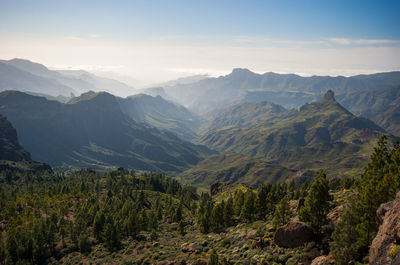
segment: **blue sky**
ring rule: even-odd
[[[106,69],[110,72],[117,72],[150,82],[196,73],[218,74],[230,71],[234,67],[247,67],[255,71],[297,72],[307,74],[346,74],[391,70],[399,70],[400,22],[400,1],[331,1],[327,0],[311,1],[160,1],[12,1],[0,0],[0,57],[7,59],[14,57],[22,57],[41,62],[49,66],[57,66]],[[338,61],[337,56],[345,62]]]

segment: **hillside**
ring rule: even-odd
[[[350,93],[339,97],[340,102],[355,114],[365,117],[373,121],[392,134],[400,137],[400,87],[391,87],[383,89],[375,89],[367,91]]]
[[[1,115],[0,116],[0,160],[21,161],[30,161],[31,159],[30,154],[18,143],[17,133],[15,129],[5,116]]]
[[[70,104],[64,104],[57,102],[15,91],[0,92],[0,113],[7,116],[17,129],[21,143],[32,155],[33,159],[45,162],[55,167],[90,167],[104,169],[116,167],[123,167],[147,170],[170,172],[180,171],[196,163],[209,151],[205,148],[181,140],[173,134],[155,129],[133,120],[122,112],[116,98],[108,93],[97,93],[81,98]]]
[[[328,91],[322,100],[302,106],[299,111],[294,111],[271,125],[260,125],[249,128],[226,127],[209,131],[201,137],[199,142],[221,152],[235,152],[272,162],[294,169],[315,169],[326,168],[335,173],[342,175],[348,170],[354,171],[362,167],[366,157],[372,150],[372,146],[380,134],[385,133],[384,130],[369,120],[355,116],[339,104],[335,99],[332,91]]]
[[[61,95],[68,96],[72,93],[76,93],[76,91],[70,87],[64,85],[56,80],[45,77],[38,76],[22,70],[11,65],[4,63],[4,61],[0,61],[0,91],[10,90],[29,91],[31,92],[47,94],[55,96]]]
[[[222,153],[224,154],[214,155],[209,157],[201,161],[195,166],[185,171],[179,175],[179,178],[186,183],[202,186],[208,186],[217,180],[234,184],[242,183],[254,188],[264,183],[270,183],[283,182],[296,174],[296,170],[289,169],[279,165],[269,163],[244,155],[229,153]]]
[[[222,111],[217,114],[217,116],[205,124],[201,128],[201,132],[205,132],[213,129],[220,128],[228,126],[245,127],[253,126],[259,124],[271,123],[276,119],[282,116],[286,111],[286,109],[276,104],[269,102],[249,102],[233,106]]]
[[[201,118],[193,114],[185,108],[172,102],[166,100],[159,96],[153,97],[148,95],[140,94],[134,96],[130,96],[126,98],[118,98],[118,101],[121,107],[122,112],[126,114],[134,120],[145,123],[160,130],[166,130],[174,133],[183,139],[187,140],[191,140],[197,136],[196,132],[202,122]]]
[[[16,130],[13,126],[7,119],[4,115],[0,115],[0,171],[6,170],[12,172],[19,171],[23,171],[27,172],[32,173],[43,171],[51,172],[51,168],[47,165],[39,162],[32,161],[30,154],[19,143]]]

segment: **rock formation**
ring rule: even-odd
[[[400,264],[400,192],[398,192],[395,200],[381,205],[377,212],[377,218],[379,225],[379,230],[371,245],[369,255],[369,264],[373,265],[377,265],[392,264],[390,265]]]

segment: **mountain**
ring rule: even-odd
[[[234,184],[242,183],[252,187],[257,187],[264,183],[269,183],[282,182],[295,175],[297,171],[292,169],[287,168],[280,165],[268,163],[264,161],[240,154],[228,153],[222,153],[224,154],[215,155],[208,157],[200,162],[195,166],[185,171],[178,176],[181,180],[187,183],[204,186],[208,186],[217,180]]]
[[[151,85],[148,87],[163,87],[172,86],[180,84],[187,84],[194,83],[199,81],[210,77],[209,75],[203,74],[198,74],[200,75],[196,75],[178,78],[178,79],[168,81],[161,83]]]
[[[33,159],[45,162],[55,167],[71,166],[76,167],[92,167],[102,169],[114,167],[120,167],[169,172],[177,172],[197,163],[204,155],[210,153],[206,148],[183,141],[170,132],[163,132],[133,120],[122,112],[117,98],[107,93],[90,93],[74,100],[67,105],[56,101],[50,101],[42,97],[38,97],[15,91],[7,91],[0,94],[0,113],[7,116],[17,129],[22,144],[32,155]]]
[[[7,90],[12,90],[27,91],[54,96],[71,96],[71,93],[77,95],[89,90],[98,91],[105,91],[120,95],[129,95],[134,94],[135,89],[125,84],[115,80],[97,76],[85,71],[74,71],[70,70],[58,71],[51,70],[41,64],[18,58],[10,60],[0,60],[0,87],[2,91]]]
[[[112,94],[122,96],[127,96],[138,93],[136,89],[122,82],[109,78],[98,76],[83,70],[58,70],[57,72],[62,74],[63,76],[79,80],[88,84],[88,88],[83,91],[92,90],[97,91],[105,91]],[[90,89],[91,86],[95,89]]]
[[[73,88],[66,86],[58,81],[54,79],[49,78],[35,75],[20,69],[8,64],[3,61],[0,61],[0,91],[11,90],[28,91],[38,93],[53,95],[53,96],[64,95],[68,96],[72,93],[77,93]]]
[[[372,120],[393,135],[400,136],[400,86],[395,87],[390,87],[382,89],[376,89],[365,91],[359,91],[339,96],[338,99],[346,107],[355,114],[365,117]]]
[[[16,129],[12,125],[5,116],[1,115],[0,116],[0,160],[19,161],[30,161],[31,159],[30,154],[20,145],[18,141]]]
[[[217,114],[215,118],[214,118],[202,126],[201,131],[204,132],[214,129],[228,126],[245,127],[268,123],[272,122],[286,113],[286,109],[279,105],[269,102],[248,102],[238,105],[233,106],[222,111]]]
[[[39,162],[32,161],[30,154],[19,143],[16,130],[6,117],[0,114],[0,170],[16,171],[14,170],[22,171],[22,170],[30,172],[46,171],[51,172],[51,168],[47,165]]]
[[[196,132],[203,120],[198,116],[193,114],[184,107],[172,102],[166,100],[159,96],[153,97],[148,95],[140,94],[134,96],[130,96],[126,98],[118,98],[118,101],[121,107],[122,112],[126,114],[134,120],[145,123],[160,130],[166,130],[174,133],[183,139],[187,140],[191,140],[197,136]]]
[[[270,101],[288,108],[296,108],[308,102],[314,101],[321,98],[324,92],[330,89],[339,95],[357,91],[363,91],[381,88],[392,87],[400,85],[400,72],[393,72],[347,77],[339,76],[335,77],[327,76],[320,76],[304,77],[293,74],[282,74],[270,73],[260,74],[254,73],[246,69],[234,69],[231,74],[214,78],[207,78],[191,84],[179,84],[169,87],[164,87],[166,94],[177,102],[200,114],[203,114],[213,110],[223,109],[230,106],[243,102],[254,101]]]
[[[285,166],[289,168],[300,169],[317,169],[325,168],[336,174],[348,174],[351,170],[356,171],[365,164],[366,158],[372,150],[373,145],[380,134],[385,133],[383,129],[368,119],[354,116],[337,102],[332,91],[327,91],[322,100],[303,105],[299,111],[294,110],[272,124],[261,124],[249,128],[227,127],[212,130],[203,135],[199,142],[221,152],[232,152],[246,155]]]

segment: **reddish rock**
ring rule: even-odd
[[[343,209],[343,205],[339,205],[334,208],[327,214],[327,218],[331,223],[333,227],[335,227],[339,221],[340,215]]]
[[[209,262],[205,259],[200,259],[192,263],[192,265],[207,265],[207,262]]]
[[[331,258],[333,257],[329,255],[327,256],[320,256],[316,258],[312,261],[311,265],[334,265],[335,263],[333,258]]]
[[[399,264],[400,258],[399,252],[393,260],[388,254],[391,249],[396,245],[400,245],[400,192],[398,192],[396,197],[394,201],[383,204],[380,207],[377,211],[377,220],[379,225],[379,230],[370,247],[369,256],[369,264],[374,265],[394,264]]]
[[[248,239],[254,239],[256,237],[257,231],[258,230],[250,230],[247,234],[245,238]]]
[[[311,227],[304,223],[296,220],[292,220],[287,224],[277,229],[274,236],[274,241],[278,246],[283,247],[293,248],[301,246],[308,242],[314,241],[315,236],[313,231]]]
[[[235,247],[232,251],[232,254],[235,254],[239,252],[240,251],[239,247]]]
[[[229,187],[230,184],[228,183],[222,182],[218,180],[215,181],[215,182],[211,184],[210,188],[210,192],[211,196],[213,196],[221,192],[228,187]]]

